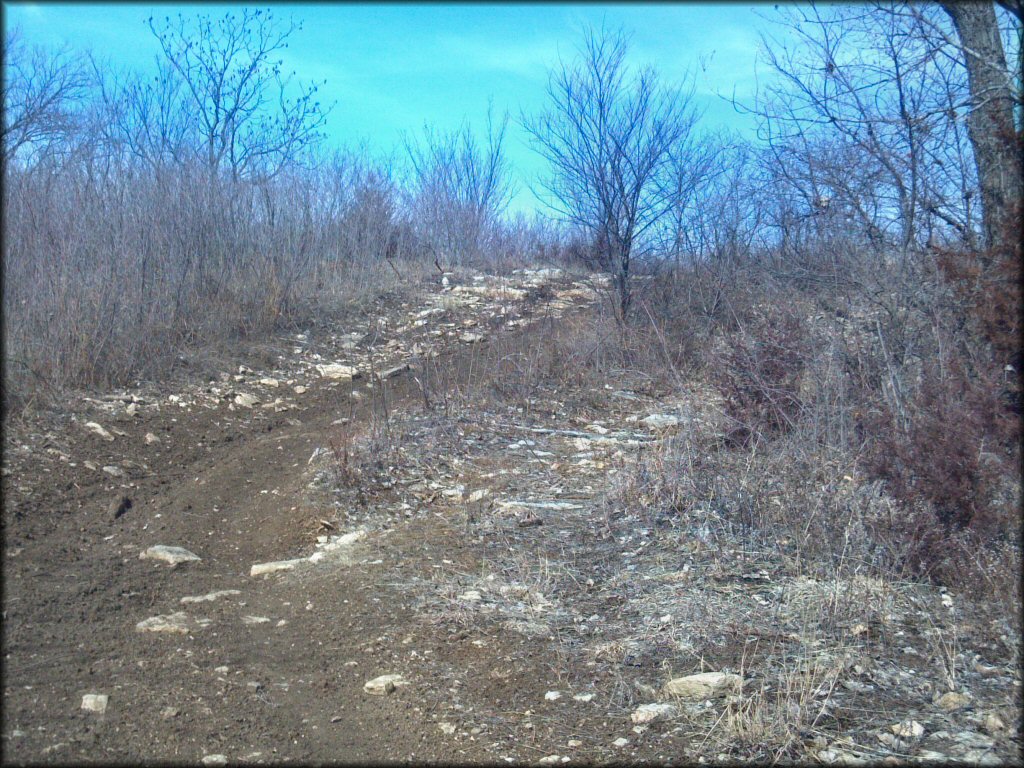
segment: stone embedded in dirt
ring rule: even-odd
[[[444,734],[449,735],[454,735],[457,729],[456,725],[446,722],[442,722],[438,724],[440,729]]]
[[[263,378],[259,380],[259,384],[268,387],[272,388],[276,388],[280,386],[280,382],[276,379],[267,377],[269,378]]]
[[[84,427],[108,442],[115,440],[115,437],[103,427],[99,424],[95,422],[85,422]]]
[[[925,729],[919,722],[912,720],[908,720],[890,726],[890,729],[897,737],[905,739],[910,738],[919,738],[924,735]]]
[[[81,709],[99,714],[105,713],[109,699],[108,695],[100,694],[87,694],[82,697]]]
[[[221,590],[212,592],[205,595],[197,596],[186,596],[181,598],[180,601],[182,604],[186,604],[206,602],[211,602],[222,597],[242,594],[239,590],[229,589],[227,590]]]
[[[126,496],[120,496],[122,497],[115,498],[108,507],[108,515],[116,520],[125,514],[129,510],[132,508],[132,502],[130,498]]]
[[[483,334],[469,332],[465,332],[460,336],[460,340],[464,343],[477,343],[483,341],[485,337]]]
[[[623,737],[620,737],[613,742],[613,745],[617,747],[624,747],[629,744],[629,740]]]
[[[661,703],[652,703],[639,706],[631,715],[631,719],[636,724],[646,724],[661,719],[669,718],[675,714],[677,710],[675,706],[671,704]]]
[[[995,713],[989,713],[984,720],[983,727],[989,734],[994,734],[1003,731],[1006,727],[1005,723],[999,715]]]
[[[544,757],[538,760],[538,764],[543,765],[551,765],[560,763],[563,758],[559,755],[553,754]]]
[[[972,701],[970,697],[960,693],[954,692],[947,692],[938,698],[935,702],[936,706],[941,709],[948,712],[963,708],[969,705]]]
[[[255,616],[249,615],[242,618],[243,623],[247,625],[254,625],[268,623],[272,620],[270,618],[261,616]]]
[[[406,371],[410,370],[411,366],[408,364],[403,364],[377,373],[376,375],[378,379],[387,380],[392,378]]]
[[[211,754],[203,757],[201,761],[203,765],[227,765],[227,757],[222,754]]]
[[[583,745],[583,741],[576,739],[569,739],[566,745],[570,748],[577,748]]]
[[[140,553],[139,559],[152,559],[166,562],[173,566],[177,565],[184,562],[201,561],[201,558],[192,552],[181,547],[173,546],[158,545],[151,547]]]
[[[308,558],[301,558],[292,560],[280,561],[275,561],[252,565],[250,571],[250,576],[253,577],[280,571],[292,570],[297,565],[301,563],[308,562]]]
[[[562,695],[560,691],[554,690],[546,692],[544,697],[546,701],[555,701],[561,698]]]
[[[102,471],[114,477],[120,478],[125,476],[124,470],[119,467],[115,465],[107,465],[102,467]]]
[[[235,404],[240,406],[249,408],[253,407],[259,403],[259,399],[253,395],[245,393],[240,393],[235,396],[234,401]]]
[[[192,628],[189,616],[183,612],[177,612],[167,615],[158,615],[142,621],[136,625],[136,630],[142,632],[156,632],[182,634],[187,634]]]
[[[468,602],[478,602],[482,600],[482,596],[480,592],[476,590],[469,590],[462,594],[458,595],[458,599]]]
[[[365,692],[372,695],[383,695],[392,693],[399,687],[409,684],[400,674],[387,674],[378,677],[366,682],[363,687]]]
[[[729,693],[738,693],[742,686],[742,678],[738,675],[720,672],[710,672],[686,676],[674,679],[665,684],[663,689],[666,694],[686,699],[706,699],[725,695]]]
[[[641,424],[653,429],[660,430],[678,426],[680,422],[679,418],[675,416],[666,414],[651,414],[640,421]]]
[[[307,391],[307,387],[302,385],[298,385],[293,388],[294,394],[302,395]]]
[[[161,717],[164,719],[172,719],[178,716],[180,712],[178,708],[172,707],[166,707],[161,710]]]
[[[161,442],[157,436],[152,433],[146,433],[144,440],[147,445],[157,444]]]
[[[525,620],[509,620],[503,625],[508,629],[528,637],[539,638],[545,638],[551,636],[552,630],[550,626],[544,623]]]
[[[360,378],[361,374],[357,368],[342,364],[332,363],[324,365],[317,365],[316,367],[321,376],[325,378],[340,380],[351,380]]]
[[[585,693],[583,694],[577,694],[573,696],[573,700],[586,703],[591,701],[595,695],[592,693]]]

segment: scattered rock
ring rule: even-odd
[[[477,343],[483,341],[485,338],[483,334],[476,333],[470,332],[465,332],[460,336],[460,340],[464,343]]]
[[[1005,730],[1006,726],[1004,722],[997,713],[989,713],[985,718],[983,726],[986,731],[990,734],[994,734],[1001,731]]]
[[[201,761],[203,765],[227,765],[227,757],[222,754],[211,754],[203,757]]]
[[[577,748],[583,745],[583,741],[576,739],[569,739],[566,745],[570,748]]]
[[[178,716],[180,712],[177,708],[173,707],[166,707],[161,710],[161,717],[164,719],[172,719]]]
[[[139,559],[152,559],[166,562],[173,566],[184,562],[201,561],[200,557],[188,550],[181,547],[173,546],[158,545],[148,548],[139,555]]]
[[[365,683],[363,688],[366,693],[373,695],[383,695],[392,693],[400,686],[408,685],[408,683],[400,674],[386,674],[373,679]]]
[[[555,701],[561,698],[562,695],[560,691],[554,690],[546,692],[544,697],[546,701]]]
[[[112,501],[108,508],[108,516],[115,520],[119,518],[132,508],[132,500],[127,496],[120,496]]]
[[[108,442],[112,441],[116,438],[98,423],[94,422],[85,422],[84,427]]]
[[[293,388],[295,394],[301,395],[307,392],[307,387],[302,385],[298,385]]]
[[[538,760],[538,764],[543,765],[551,765],[560,763],[562,761],[562,757],[556,754],[552,754],[544,757]]]
[[[352,366],[334,363],[330,364],[316,366],[318,371],[322,377],[337,380],[351,380],[359,378],[361,375],[358,369]]]
[[[585,703],[589,702],[593,699],[594,695],[593,693],[585,693],[583,694],[577,694],[573,696],[573,700]]]
[[[250,571],[250,576],[253,577],[280,571],[291,570],[297,565],[301,563],[308,562],[307,558],[296,559],[284,561],[276,561],[252,565]]]
[[[157,436],[152,433],[146,433],[144,440],[147,445],[157,444],[161,442]]]
[[[674,715],[678,711],[674,705],[665,703],[650,703],[638,707],[631,715],[632,721],[636,724],[646,724],[661,719],[665,719]]]
[[[462,594],[458,595],[458,599],[468,602],[478,602],[482,600],[482,596],[480,592],[476,590],[469,590]]]
[[[613,742],[613,745],[620,748],[627,746],[629,744],[629,740],[623,737],[620,737]]]
[[[249,615],[242,618],[243,623],[247,625],[253,625],[267,623],[271,622],[270,618],[261,616],[255,616]]]
[[[447,735],[454,735],[457,729],[455,725],[451,723],[445,722],[439,723],[439,727],[442,732]]]
[[[663,690],[668,695],[694,700],[706,699],[725,695],[729,693],[738,693],[742,686],[742,678],[738,675],[720,672],[710,672],[697,674],[674,679],[666,683]]]
[[[267,387],[274,388],[279,387],[280,383],[276,378],[263,378],[259,380],[259,384]]]
[[[937,699],[935,703],[937,707],[945,711],[950,712],[968,706],[971,702],[971,698],[963,694],[955,692],[947,692]]]
[[[186,596],[181,598],[180,602],[184,604],[207,602],[211,602],[222,597],[242,594],[239,590],[230,589],[226,590],[215,591],[202,596]]]
[[[124,470],[119,467],[115,465],[107,465],[102,467],[102,471],[114,477],[120,478],[125,476]]]
[[[87,694],[82,697],[81,709],[98,714],[102,714],[106,712],[109,696],[102,694]]]
[[[240,393],[235,396],[234,401],[235,404],[243,407],[251,408],[257,405],[261,401],[253,395],[245,393]]]
[[[377,373],[376,375],[379,380],[385,380],[390,379],[406,371],[410,370],[410,364],[403,364]]]
[[[545,638],[551,636],[552,630],[549,625],[539,622],[520,620],[509,620],[503,625],[508,629],[528,637],[539,638]]]

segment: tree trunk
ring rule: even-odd
[[[1011,78],[1006,62],[993,1],[942,1],[942,7],[951,18],[956,29],[966,64],[972,107],[967,123],[979,179],[985,242],[992,252],[1007,255],[1017,247],[1020,234],[1021,196],[1022,191],[1020,145],[1014,124]]]

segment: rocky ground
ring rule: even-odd
[[[810,578],[781,540],[769,550],[754,549],[710,508],[698,517],[672,515],[639,492],[637,474],[668,447],[716,427],[715,398],[697,384],[669,391],[635,370],[605,380],[538,377],[522,367],[540,334],[584,318],[601,296],[599,283],[549,270],[523,270],[508,276],[454,274],[247,354],[246,363],[208,378],[70,398],[61,412],[27,413],[6,430],[4,465],[4,661],[3,758],[11,762],[175,760],[188,762],[369,761],[540,763],[632,761],[1020,762],[1021,688],[1017,631],[975,596],[869,578]]]

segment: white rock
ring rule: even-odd
[[[446,722],[440,722],[439,725],[440,730],[447,735],[453,735],[456,731],[456,727],[454,724]]]
[[[560,691],[554,690],[545,693],[545,700],[550,701],[555,701],[561,698],[562,695]]]
[[[668,718],[675,714],[677,710],[674,705],[665,703],[650,703],[638,707],[631,715],[632,721],[636,724],[643,724],[652,722],[659,719]]]
[[[562,756],[555,754],[544,757],[538,760],[538,764],[543,765],[551,765],[560,763],[562,760]]]
[[[253,395],[245,393],[242,393],[235,396],[234,401],[235,404],[240,406],[249,408],[253,407],[259,403],[259,399]]]
[[[158,615],[142,621],[136,625],[136,630],[142,632],[157,632],[181,634],[187,634],[190,630],[190,621],[188,615],[183,612],[177,612],[167,615]]]
[[[903,738],[919,738],[924,735],[925,729],[919,722],[912,720],[908,720],[890,726],[891,731],[898,737]]]
[[[181,547],[173,546],[158,545],[151,547],[140,553],[139,559],[151,559],[163,561],[175,566],[183,562],[200,561],[200,557],[188,550]]]
[[[82,697],[81,709],[99,714],[105,713],[108,703],[108,695],[100,694],[87,694]]]
[[[294,393],[299,395],[303,394],[307,391],[307,387],[302,385],[298,385],[293,388]]]
[[[116,438],[112,434],[105,429],[99,424],[95,422],[86,422],[84,425],[85,428],[91,431],[106,441],[112,441]]]
[[[317,365],[316,367],[320,374],[325,378],[341,380],[350,380],[359,378],[359,371],[356,367],[335,363],[323,365]]]
[[[308,562],[307,558],[296,559],[284,561],[275,561],[251,565],[250,576],[253,577],[280,571],[292,570],[297,565],[301,563]]]
[[[124,477],[125,473],[123,469],[114,465],[108,465],[102,467],[102,471],[112,476],[117,477]]]
[[[161,442],[157,436],[152,433],[146,433],[144,439],[147,445],[157,444]]]
[[[742,685],[742,678],[738,675],[720,672],[709,672],[686,676],[674,679],[665,684],[664,691],[667,695],[676,696],[687,699],[706,699],[739,692]]]
[[[629,744],[629,740],[623,737],[620,737],[613,742],[613,745],[617,747],[624,747]]]
[[[478,602],[482,600],[482,596],[480,592],[476,590],[469,590],[462,594],[458,595],[458,599],[463,600],[469,602]]]
[[[570,748],[577,748],[583,745],[583,741],[576,739],[569,739],[566,745]]]
[[[479,333],[465,332],[460,336],[460,340],[464,343],[475,343],[480,342],[484,340],[484,335]]]
[[[260,384],[271,388],[275,388],[279,387],[280,383],[276,378],[263,378],[259,380]]]
[[[222,754],[211,754],[203,757],[201,761],[203,765],[227,765],[227,757]]]
[[[573,696],[574,701],[585,702],[583,703],[589,702],[593,699],[594,695],[593,693],[586,693],[582,694],[577,694]]]
[[[242,618],[243,623],[247,625],[254,625],[259,624],[268,623],[272,620],[270,618],[261,616],[255,616],[249,615]]]
[[[490,493],[490,489],[478,489],[480,490],[473,491],[468,498],[469,503],[475,503],[480,501],[487,497]]]
[[[378,677],[364,683],[364,691],[372,695],[384,695],[392,692],[397,688],[409,684],[400,674],[386,674]]]
[[[223,597],[242,594],[239,590],[229,589],[225,590],[216,591],[200,596],[186,596],[181,598],[180,601],[182,604],[186,604],[206,602],[210,602]]]

